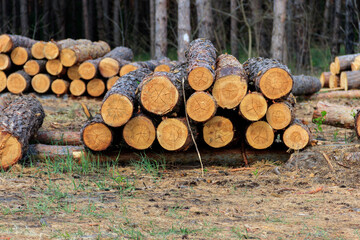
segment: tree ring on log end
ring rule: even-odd
[[[19,94],[23,92],[26,89],[27,85],[26,79],[20,74],[16,73],[12,73],[14,74],[10,74],[7,80],[7,87],[10,92],[15,94]]]
[[[5,91],[6,86],[7,78],[6,74],[2,71],[0,71],[0,91],[1,93],[4,89]]]
[[[77,61],[77,57],[75,52],[71,49],[70,49],[64,48],[66,49],[61,50],[60,55],[60,60],[63,66],[70,67],[74,65]]]
[[[204,92],[195,92],[195,93],[191,95],[187,101],[186,106],[186,111],[190,118],[195,121],[200,122],[204,122],[208,120],[215,114],[216,108],[216,104],[212,96],[211,95]]]
[[[133,118],[128,122],[126,124],[124,127],[123,134],[124,139],[127,144],[132,147],[139,150],[144,150],[150,147],[153,143],[156,137],[156,130],[151,120],[146,117],[142,116],[138,116]]]
[[[73,80],[70,84],[70,91],[72,95],[76,96],[80,96],[84,94],[86,90],[86,86],[84,82],[82,80],[76,79],[78,80]]]
[[[15,137],[10,134],[6,132],[2,131],[0,134],[0,161],[0,165],[3,169],[7,169],[9,167],[13,165],[17,162],[22,158],[22,147],[20,142]]]
[[[101,60],[99,64],[99,70],[102,76],[105,77],[111,77],[118,74],[119,72],[119,67],[120,69],[119,63],[117,60],[110,58],[105,58]]]
[[[38,74],[34,76],[31,81],[32,88],[37,92],[40,93],[44,93],[48,91],[51,85],[50,79],[49,79],[48,75],[44,74]]]
[[[291,122],[292,118],[292,114],[291,111],[287,105],[283,103],[273,103],[268,109],[266,115],[267,122],[273,127],[271,128],[278,130],[286,128]]]
[[[243,99],[240,104],[239,110],[241,115],[246,119],[250,121],[257,121],[264,117],[267,111],[267,105],[268,107],[266,100],[261,94],[255,93],[251,93],[246,95]]]
[[[233,140],[234,136],[234,130],[232,122],[228,119],[224,117],[220,116],[215,116],[204,124],[203,131],[203,138],[206,143],[210,146],[214,148],[219,148],[223,147],[227,145]]]
[[[287,95],[287,94],[291,92],[293,85],[293,80],[289,73],[286,71],[280,68],[272,68],[265,72],[261,78],[259,83],[259,87],[261,91],[267,98],[272,99],[278,99]]]
[[[63,66],[59,60],[57,59],[53,59],[55,60],[50,60],[46,62],[46,69],[50,74],[56,76],[54,75],[59,75],[63,70]]]
[[[2,34],[0,37],[0,52],[8,52],[12,49],[13,45],[13,43],[9,35],[5,34]]]
[[[345,72],[341,72],[340,79],[340,87],[346,91],[348,90],[348,84],[347,73]]]
[[[24,71],[31,76],[33,76],[39,73],[40,69],[39,64],[34,60],[30,60],[26,62],[23,68],[24,68]]]
[[[114,76],[108,79],[106,84],[107,90],[110,90],[111,88],[116,82],[119,78],[119,76]]]
[[[101,123],[94,123],[89,125],[84,129],[83,134],[83,140],[85,145],[89,148],[94,151],[102,151],[107,149],[110,145],[112,141],[112,133],[108,127],[105,124]]]
[[[274,140],[274,132],[271,126],[266,122],[262,121],[252,123],[247,129],[246,132],[246,139],[250,146],[256,149],[265,149],[271,146]]]
[[[302,149],[307,146],[307,145],[309,141],[309,135],[308,131],[301,126],[297,124],[294,124],[285,130],[283,137],[284,144],[288,147],[295,150],[299,150]]]
[[[0,70],[5,70],[9,67],[11,59],[10,61],[10,59],[8,55],[4,54],[0,54]]]
[[[154,70],[154,72],[170,72],[170,68],[169,66],[165,64],[160,64],[162,65],[158,65]]]
[[[28,53],[26,48],[20,47],[16,47],[11,53],[11,58],[12,62],[16,65],[24,65],[28,59],[29,57]]]
[[[197,91],[203,91],[209,88],[212,84],[214,80],[214,76],[209,69],[208,69],[204,67],[197,67],[190,72],[188,76],[188,80],[190,87]]]
[[[45,57],[44,52],[45,43],[41,41],[40,41],[36,43],[31,47],[31,54],[34,58],[39,59],[43,59]]]
[[[179,99],[179,94],[177,89],[170,80],[166,77],[161,76],[157,76],[145,83],[141,91],[141,103],[146,110],[152,113],[159,115],[163,115],[170,112],[176,105]]]
[[[58,57],[59,55],[59,49],[57,45],[54,43],[50,42],[46,44],[44,48],[44,54],[47,59],[52,60]]]
[[[105,123],[110,126],[115,127],[119,127],[123,125],[127,122],[128,122],[131,117],[133,113],[133,107],[134,107],[131,101],[125,96],[117,94],[112,94],[106,99],[102,105],[101,110],[101,115]]]
[[[127,64],[125,65],[124,65],[121,69],[119,73],[120,77],[125,75],[130,72],[134,71],[138,69],[139,68],[131,64]]]
[[[181,149],[185,144],[188,138],[188,129],[184,122],[181,121],[177,119],[168,118],[168,119],[163,120],[159,125],[157,129],[157,138],[159,142],[160,145],[165,149],[171,151],[175,151]]]
[[[87,87],[87,91],[90,96],[97,97],[101,96],[105,91],[106,86],[102,79],[95,78],[88,82]]]
[[[212,93],[217,102],[218,105],[223,108],[231,109],[237,107],[246,94],[247,92],[248,87],[246,82],[242,82],[240,76],[233,75],[229,75],[216,80],[213,88]]]
[[[68,83],[66,82],[62,79],[57,79],[52,82],[51,87],[52,92],[53,92],[58,95],[61,95],[66,93],[68,87]]]
[[[78,69],[78,72],[83,79],[88,80],[89,80],[95,77],[97,70],[95,66],[91,63],[89,62],[85,62],[81,64]]]

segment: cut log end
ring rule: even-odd
[[[67,74],[68,78],[72,80],[80,79],[81,77],[78,71],[79,65],[75,65],[73,66],[69,68],[68,67]]]
[[[304,148],[308,145],[310,138],[308,130],[306,130],[303,126],[296,124],[294,124],[285,130],[283,137],[284,144],[288,147],[295,150],[299,150]]]
[[[123,125],[127,122],[128,122],[131,117],[133,113],[133,109],[134,107],[131,101],[125,96],[117,94],[113,94],[107,98],[103,103],[101,109],[101,115],[105,123],[110,126],[115,127],[119,127]]]
[[[13,45],[13,43],[9,35],[5,34],[1,34],[3,35],[0,35],[0,52],[4,52],[4,53],[8,52],[12,49]]]
[[[348,90],[348,81],[346,72],[341,72],[340,77],[340,87],[346,90]]]
[[[111,144],[112,140],[112,133],[108,127],[105,124],[101,123],[94,123],[92,124],[91,124],[86,127],[85,128],[83,132],[83,140],[85,145],[90,149],[94,151],[103,151],[107,149]]]
[[[25,91],[28,87],[28,82],[26,78],[22,75],[16,72],[11,74],[10,74],[7,80],[7,87],[10,92],[15,94],[19,94]]]
[[[210,146],[214,148],[219,148],[227,146],[233,139],[234,137],[234,130],[232,122],[228,119],[224,117],[220,116],[215,116],[204,124],[203,131],[203,138],[206,143]]]
[[[170,66],[165,64],[160,64],[162,65],[158,65],[154,70],[154,72],[170,72]]]
[[[95,66],[92,63],[88,62],[83,62],[78,68],[78,72],[82,79],[88,80],[92,79],[96,76],[97,70]]]
[[[339,86],[339,82],[340,80],[338,75],[334,75],[332,74],[329,78],[329,88],[334,89],[332,88],[337,88]]]
[[[140,99],[143,106],[146,110],[152,113],[159,115],[163,115],[171,111],[176,105],[178,101],[179,97],[179,93],[177,89],[173,84],[167,77],[161,76],[155,76],[145,84],[141,91],[141,95]]]
[[[48,73],[54,76],[56,76],[62,73],[64,68],[63,67],[63,66],[59,60],[57,59],[53,59],[55,60],[51,60],[47,61],[46,65],[46,69]]]
[[[2,71],[0,69],[0,92],[4,91],[6,87],[7,83],[7,78],[6,74]]]
[[[217,79],[215,83],[213,88],[212,93],[217,102],[218,105],[223,108],[230,109],[237,107],[246,94],[247,92],[248,86],[246,82],[247,81],[241,81],[241,77],[236,75],[230,75]]]
[[[271,146],[274,141],[274,132],[272,128],[267,122],[263,121],[253,122],[247,129],[246,132],[246,139],[249,145],[254,148],[257,149],[265,149]]]
[[[286,71],[280,68],[272,68],[265,72],[261,78],[259,83],[259,87],[264,95],[266,97],[270,99],[278,99],[283,97],[287,95],[291,92],[293,85],[293,80],[289,73]]]
[[[36,43],[31,47],[31,54],[34,58],[38,59],[42,59],[45,58],[44,51],[45,43],[41,41],[40,41]]]
[[[29,54],[28,49],[21,47],[16,47],[11,53],[10,57],[11,57],[12,62],[16,65],[24,65],[29,58]]]
[[[24,71],[31,76],[33,76],[39,73],[40,72],[40,68],[39,63],[34,60],[30,60],[26,62],[23,68],[24,68]]]
[[[4,54],[0,54],[0,70],[5,70],[9,69],[11,65],[11,61],[8,55]]]
[[[70,67],[76,64],[77,60],[77,57],[75,52],[71,49],[65,48],[66,49],[62,49],[60,53],[60,60],[63,66]]]
[[[98,97],[102,95],[105,91],[105,84],[103,80],[95,78],[95,79],[90,80],[87,85],[87,91],[90,96],[94,97]]]
[[[59,55],[60,52],[58,47],[56,43],[51,42],[47,43],[44,47],[44,55],[47,59],[51,60],[56,59]]]
[[[186,111],[189,117],[193,120],[197,122],[203,122],[207,121],[215,115],[217,109],[217,105],[215,100],[210,94],[203,92],[195,92],[195,93],[191,95],[187,101],[186,106]]]
[[[331,73],[334,75],[338,74],[335,63],[333,62],[331,63],[329,68]]]
[[[292,119],[292,114],[291,110],[288,105],[282,102],[278,102],[280,103],[275,103],[270,106],[267,111],[266,115],[266,119],[273,129],[277,130],[284,129],[291,123]]]
[[[16,163],[17,162],[22,158],[22,148],[21,144],[17,139],[17,138],[6,132],[1,131],[3,132],[0,132],[0,145],[1,143],[0,154],[1,158],[0,159],[0,168],[4,169],[5,170]]]
[[[214,74],[208,69],[204,67],[197,67],[190,72],[188,76],[188,80],[190,87],[197,91],[203,91],[209,88],[212,84],[214,80]]]
[[[163,120],[159,125],[157,129],[157,138],[159,142],[160,145],[165,149],[169,151],[176,151],[184,148],[187,144],[189,138],[189,134],[188,129],[184,121],[177,119],[172,118],[168,118],[168,119]]]
[[[105,58],[101,60],[99,64],[99,71],[102,76],[108,78],[118,74],[120,69],[119,62],[114,59],[110,58]]]
[[[119,78],[119,76],[114,76],[108,79],[106,84],[107,88],[107,90],[110,90],[111,88],[116,82]]]
[[[51,87],[52,92],[56,94],[57,95],[62,95],[66,93],[69,87],[69,82],[66,81],[62,79],[57,79],[52,82]]]
[[[266,99],[260,94],[255,92],[253,93],[247,94],[243,99],[240,104],[239,110],[239,114],[243,116],[246,119],[250,121],[257,121],[264,117],[267,111],[268,105]]]
[[[86,86],[84,82],[82,80],[76,79],[78,80],[73,80],[70,84],[70,88],[69,88],[72,95],[76,96],[80,96],[84,94],[86,90]]]
[[[131,64],[127,64],[122,67],[121,68],[119,73],[120,77],[123,76],[128,73],[134,71],[138,69],[138,67]]]
[[[51,80],[49,76],[50,75],[44,74],[38,74],[34,76],[31,81],[32,88],[37,92],[39,93],[43,93],[47,92],[50,88],[51,84]]]
[[[152,121],[148,118],[144,116],[138,116],[133,118],[128,122],[126,124],[124,127],[123,134],[124,139],[127,144],[132,147],[139,150],[144,150],[148,148],[152,145],[155,140],[156,136],[156,130],[154,125]]]

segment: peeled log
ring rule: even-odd
[[[74,132],[70,132],[50,131],[38,131],[33,138],[36,142],[44,144],[61,145],[82,145],[82,143],[80,139],[80,132],[78,131]]]
[[[227,118],[220,116],[215,116],[204,124],[203,129],[203,138],[206,143],[210,146],[214,148],[219,148],[224,147],[230,144],[234,139],[234,134],[235,130],[233,125],[231,121]]]
[[[322,116],[321,112],[325,111],[327,113],[324,117],[323,125],[324,124],[339,127],[350,129],[354,129],[354,117],[357,112],[358,109],[360,109],[359,107],[350,107],[342,105],[338,105],[319,101],[316,106],[314,110],[313,116],[313,120]]]
[[[87,91],[90,96],[94,97],[98,97],[102,95],[105,91],[105,84],[103,80],[101,79],[95,78],[91,80],[87,83]]]
[[[6,74],[2,71],[0,69],[0,93],[6,89],[7,83],[7,78]]]
[[[345,91],[349,89],[356,89],[360,88],[360,71],[343,71],[345,72],[341,72],[340,79],[340,87],[344,89]]]
[[[310,144],[311,138],[311,133],[307,125],[303,124],[300,120],[296,119],[295,119],[293,124],[286,129],[283,135],[283,141],[285,145],[291,149],[298,150],[300,150],[304,148]]]
[[[51,87],[52,92],[56,94],[58,96],[65,94],[68,91],[70,83],[69,82],[62,79],[57,79],[52,82]]]
[[[231,109],[237,107],[246,94],[248,89],[247,77],[242,65],[234,56],[226,54],[221,54],[217,59],[217,66],[215,74],[215,81],[212,93],[216,101],[220,107],[227,109]]]
[[[246,95],[243,99],[240,104],[239,111],[239,115],[240,115],[245,119],[251,121],[257,121],[264,117],[267,111],[268,106],[266,100],[261,93],[255,92]]]
[[[1,36],[0,34],[0,53],[5,53],[9,52],[15,48],[18,47],[31,48],[33,44],[34,44],[38,41],[22,36],[18,35],[2,34]]]
[[[76,63],[80,63],[86,60],[91,59],[95,59],[103,56],[110,51],[110,47],[106,42],[102,41],[97,41],[99,42],[94,42],[91,44],[80,44],[71,46],[67,48],[62,49],[60,53],[60,60],[63,65],[67,67],[70,67],[76,64]]]
[[[309,95],[313,94],[317,92],[321,89],[321,83],[319,79],[315,77],[302,75],[298,75],[300,76],[293,76],[294,84],[292,91],[293,95],[298,96],[305,95]]]
[[[113,127],[119,127],[123,125],[130,120],[133,114],[134,109],[137,104],[136,99],[136,90],[138,87],[139,83],[146,75],[151,72],[147,69],[139,69],[124,76],[119,78],[110,90],[106,94],[104,97],[100,112],[103,119],[106,124]]]
[[[340,79],[340,75],[334,75],[332,74],[329,79],[329,88],[331,88],[331,89],[339,87]]]
[[[263,121],[258,121],[250,124],[246,131],[246,135],[245,133],[247,143],[252,147],[256,149],[265,149],[269,147],[273,144],[274,140],[274,131],[273,129],[267,122]]]
[[[186,105],[186,111],[189,117],[193,120],[197,122],[205,122],[215,116],[217,109],[217,103],[213,96],[211,94],[204,92],[200,91],[192,94],[188,99]]]
[[[2,169],[6,169],[20,160],[27,152],[29,145],[29,141],[36,133],[41,126],[45,115],[43,108],[38,100],[31,96],[22,96],[11,102],[7,107],[2,110],[0,120],[0,130],[1,128],[0,141],[1,146],[0,153],[1,158],[0,161],[0,166]]]
[[[0,70],[7,70],[11,68],[12,64],[11,65],[11,60],[9,56],[5,54],[0,54]]]
[[[46,43],[42,41],[39,41],[32,45],[31,50],[31,55],[36,59],[44,59],[45,57],[44,52],[44,48]]]
[[[58,59],[53,59],[55,60],[48,60],[46,64],[46,69],[48,73],[54,76],[57,76],[63,74],[66,70]]]
[[[7,81],[7,87],[10,92],[16,94],[20,94],[28,90],[31,84],[31,78],[27,73],[22,70],[20,70],[16,72],[9,75]]]
[[[75,96],[80,96],[84,94],[86,90],[86,85],[83,80],[78,79],[77,80],[73,80],[70,84],[70,85],[69,89],[71,94]]]
[[[191,147],[193,143],[190,131],[187,126],[186,120],[183,118],[166,118],[159,124],[156,131],[159,144],[166,150],[171,151],[185,151]],[[194,133],[194,136],[197,136],[197,133]]]
[[[347,55],[339,56],[335,57],[334,64],[335,70],[335,74],[340,74],[341,71],[351,70],[351,64],[355,59],[356,57],[360,56],[360,53],[358,53],[356,54]]]
[[[31,57],[31,53],[29,48],[19,47],[17,47],[13,49],[10,56],[12,61],[15,65],[24,65]]]
[[[125,124],[123,131],[123,137],[125,142],[130,146],[136,149],[140,150],[144,150],[150,148],[156,138],[156,131],[155,126],[152,120],[148,117],[143,114],[140,114],[134,117]]]
[[[249,58],[243,65],[245,70],[249,76],[248,80],[252,82],[255,86],[257,90],[261,92],[267,98],[273,100],[283,98],[287,96],[291,91],[294,84],[293,79],[287,66],[274,59],[258,58]]]
[[[109,148],[110,147],[113,140],[113,134],[111,130],[104,122],[101,117],[102,116],[98,114],[91,119],[86,122],[82,128],[80,133],[81,139],[85,147],[86,147],[93,151],[103,151]]]
[[[45,60],[30,60],[26,62],[23,68],[24,68],[24,71],[31,76],[33,76],[39,73],[44,71],[45,70],[45,66],[46,62]]]
[[[106,78],[119,74],[120,68],[125,65],[130,63],[133,59],[133,53],[131,49],[124,47],[116,47],[104,56],[102,60],[100,61],[99,66],[99,71],[102,76]]]
[[[293,121],[295,113],[294,112],[294,108],[290,103],[286,102],[276,102],[278,103],[273,103],[268,109],[266,113],[266,119],[267,121],[273,129],[278,130],[284,129]]]
[[[31,81],[32,88],[38,93],[45,93],[50,89],[52,81],[54,80],[54,78],[47,74],[38,74],[34,76]]]
[[[195,40],[190,43],[188,51],[186,52],[186,56],[188,63],[188,82],[191,88],[197,91],[202,91],[206,90],[211,87],[214,81],[215,75],[214,71],[216,62],[216,50],[212,43],[206,39],[200,38]]]
[[[122,76],[123,76],[132,71],[135,71],[136,69],[143,68],[149,69],[150,71],[154,71],[154,69],[161,63],[157,60],[150,60],[148,61],[134,62],[123,65],[120,70],[119,75]]]
[[[324,88],[328,88],[329,86],[329,81],[331,74],[331,72],[323,72],[322,74],[321,72],[320,78],[321,86]]]
[[[74,80],[79,79],[81,78],[80,74],[78,72],[79,65],[75,65],[67,69],[67,75],[70,80]]]
[[[49,42],[45,44],[44,49],[44,55],[47,59],[52,60],[58,58],[59,55],[61,50],[77,44],[89,44],[93,43],[89,40],[83,39],[76,40],[68,38],[68,39],[61,40],[56,42],[54,41]]]

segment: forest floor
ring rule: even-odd
[[[253,164],[247,169],[221,165],[205,166],[205,173],[203,177],[197,162],[194,166],[172,165],[144,157],[139,161],[122,166],[109,162],[101,164],[93,162],[84,162],[80,164],[71,159],[65,159],[61,162],[39,162],[35,159],[31,162],[17,164],[10,171],[0,173],[0,239],[360,239],[360,162],[344,162],[338,152],[356,150],[358,142],[353,137],[352,131],[333,127],[323,126],[323,132],[316,133],[316,125],[311,123],[312,111],[317,101],[300,101],[297,105],[297,117],[309,122],[316,136],[329,142],[328,146],[318,146],[310,148],[302,152],[322,151],[330,158],[331,169],[328,162],[323,159],[310,157],[304,161],[311,164],[302,164],[298,162],[297,168],[273,159],[267,159]],[[49,97],[40,99],[47,114],[42,130],[74,131],[79,130],[85,118],[78,99],[57,99]],[[94,113],[99,110],[101,101],[92,99],[80,98]],[[358,106],[360,100],[343,100],[335,99],[330,102]],[[332,145],[340,146],[342,150],[333,150]]]

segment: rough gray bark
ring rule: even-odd
[[[199,31],[198,33],[198,37],[200,38],[204,38],[208,39],[213,42],[214,42],[213,24],[213,17],[211,5],[211,1],[207,0],[196,0],[197,21]]]
[[[305,95],[309,95],[313,94],[317,92],[321,89],[321,83],[319,78],[310,76],[298,75],[300,76],[293,76],[294,84],[292,91],[292,93],[296,96]]]
[[[190,0],[178,0],[178,49],[177,53],[178,55],[178,59],[181,63],[186,61],[185,52],[189,46],[191,36],[190,7]]]
[[[89,25],[88,18],[89,20],[88,7],[88,1],[86,0],[82,0],[83,19],[83,25],[85,37],[86,39],[90,39]],[[117,2],[116,0],[115,2]]]
[[[20,3],[20,16],[21,28],[21,32],[23,36],[27,36],[28,34],[28,4],[28,0],[21,0]]]
[[[238,24],[237,20],[238,16],[238,11],[237,6],[238,8],[237,1],[235,0],[230,0],[231,21],[230,39],[231,49],[231,54],[237,58],[239,58],[238,38]]]
[[[166,56],[167,52],[167,0],[155,0],[156,4],[155,19],[156,23],[155,28],[155,59],[160,59]]]
[[[285,41],[285,30],[286,10],[286,6],[287,0],[274,0],[274,4],[273,9],[274,13],[273,28],[272,35],[271,48],[271,52],[272,58],[282,61],[283,61],[284,52],[283,48]]]
[[[150,42],[151,58],[154,58],[155,56],[155,0],[151,0],[149,1],[150,7],[149,6],[150,10]]]
[[[114,42],[115,46],[119,46],[120,44],[120,31],[118,23],[119,23],[119,19],[120,5],[120,1],[116,1],[114,2],[113,17],[113,28]]]
[[[338,55],[340,49],[339,48],[338,40],[339,42],[339,36],[341,17],[341,0],[334,0],[335,4],[335,12],[334,19],[332,27],[333,28],[332,41],[331,51],[332,59],[337,55]]]

